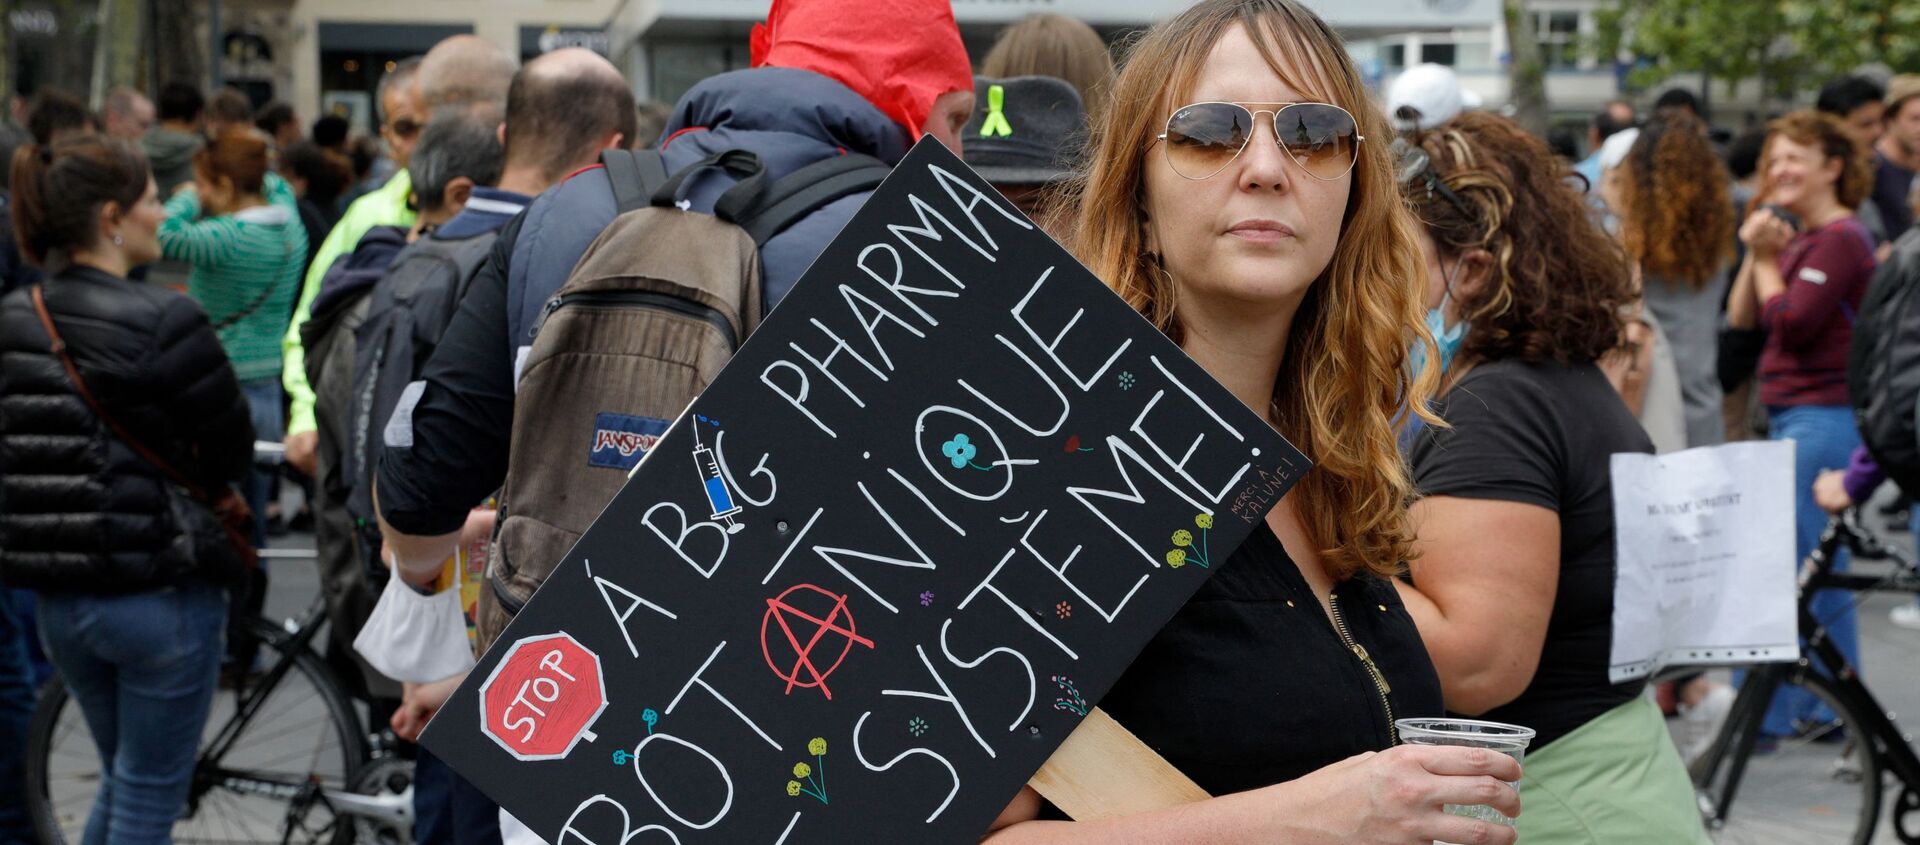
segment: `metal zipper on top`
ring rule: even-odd
[[[1391,745],[1398,745],[1397,730],[1389,698],[1390,686],[1383,673],[1364,648],[1353,639],[1338,608],[1337,593],[1329,592],[1328,601],[1330,614],[1339,637],[1347,647],[1363,664],[1370,674],[1383,706],[1389,730]]]
[[[737,349],[739,345],[738,334],[729,319],[717,309],[677,296],[649,291],[624,290],[620,291],[584,291],[555,296],[547,301],[529,331],[530,336],[535,336],[547,320],[559,309],[569,305],[654,308],[705,321],[724,336],[730,348]]]

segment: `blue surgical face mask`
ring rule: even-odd
[[[1451,285],[1462,263],[1458,260],[1453,269],[1447,273],[1442,303],[1426,313],[1425,322],[1438,347],[1440,359],[1440,371],[1444,373],[1464,343],[1469,327],[1468,321],[1462,320],[1449,327],[1445,323],[1444,308],[1451,298]],[[1416,343],[1412,348],[1413,374],[1416,379],[1423,373],[1426,363],[1425,345]]]

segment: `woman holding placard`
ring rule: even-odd
[[[1594,362],[1620,344],[1623,308],[1635,299],[1630,267],[1621,249],[1594,223],[1546,145],[1504,117],[1472,112],[1396,145],[1398,177],[1422,228],[1424,294],[1441,352],[1422,367],[1442,374],[1441,393],[1433,408],[1449,425],[1421,430],[1408,451],[1421,497],[1411,510],[1420,535],[1403,595],[1434,658],[1449,711],[1535,728],[1521,794],[1529,813],[1517,821],[1526,843],[1704,842],[1690,782],[1656,705],[1641,693],[1645,680],[1615,685],[1608,678],[1616,565],[1610,454],[1652,451],[1652,443]]]
[[[1390,131],[1332,29],[1294,0],[1207,0],[1154,28],[1135,45],[1092,136],[1088,174],[1071,202],[1081,215],[1074,250],[1088,266],[1317,464],[1146,649],[1099,704],[1215,799],[1113,819],[1069,824],[1031,821],[1051,814],[1032,790],[1025,791],[997,822],[992,841],[1243,841],[1307,843],[1513,842],[1513,830],[1443,812],[1442,804],[1489,804],[1512,816],[1519,766],[1482,749],[1396,746],[1394,718],[1439,714],[1440,688],[1418,633],[1388,580],[1412,551],[1414,537],[1403,503],[1412,491],[1395,443],[1394,420],[1410,396],[1422,409],[1434,379],[1411,380],[1409,344],[1425,345],[1418,292],[1404,282],[1420,273],[1420,251],[1398,195],[1386,143]]]

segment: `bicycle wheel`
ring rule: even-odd
[[[324,801],[314,800],[318,788],[343,790],[368,757],[365,734],[355,710],[320,660],[308,650],[284,653],[285,634],[263,622],[256,622],[260,643],[260,665],[268,667],[254,682],[217,690],[203,735],[190,798],[172,833],[175,843],[352,843],[354,835],[353,819],[336,819]],[[27,771],[30,811],[41,842],[53,845],[80,841],[101,782],[100,759],[83,716],[57,677],[44,693],[34,715],[28,740]],[[223,733],[229,734],[225,752],[211,760],[210,748]],[[257,702],[244,724],[238,721],[244,702]],[[270,689],[262,687],[285,662],[284,671]]]
[[[1745,758],[1733,801],[1727,804],[1724,819],[1712,820],[1712,808],[1722,803],[1733,771],[1740,768],[1736,743],[1744,733],[1757,731],[1768,702],[1754,700],[1746,689],[1733,714],[1693,775],[1712,840],[1723,845],[1754,845],[1780,843],[1822,843],[1868,845],[1878,818],[1883,785],[1881,765],[1867,738],[1857,734],[1849,727],[1866,723],[1856,718],[1853,707],[1836,694],[1831,681],[1802,665],[1788,668],[1779,689],[1797,686],[1812,694],[1835,713],[1835,722],[1807,727],[1800,736],[1781,738],[1773,750],[1758,749]]]

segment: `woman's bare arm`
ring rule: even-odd
[[[1489,804],[1510,816],[1519,815],[1518,794],[1505,783],[1520,779],[1520,767],[1505,755],[1479,748],[1401,746],[1382,752],[1367,752],[1321,769],[1299,779],[1256,790],[1118,818],[1081,822],[1037,821],[1042,799],[1026,787],[995,823],[984,842],[990,845],[1039,845],[1043,843],[1246,843],[1284,842],[1293,845],[1344,845],[1361,842],[1383,845],[1427,845],[1436,840],[1510,845],[1515,841],[1513,829],[1442,812],[1442,804]]]

